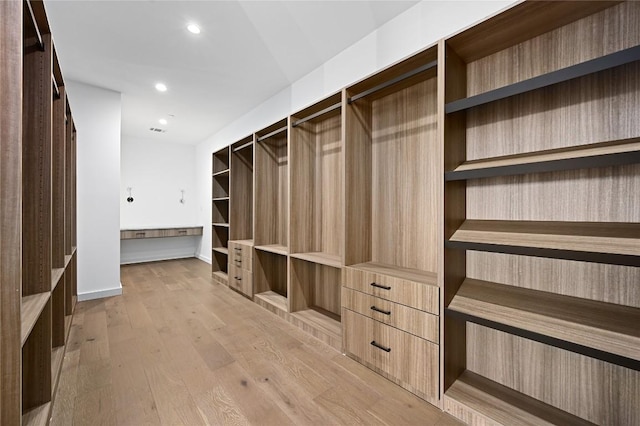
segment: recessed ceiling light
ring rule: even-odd
[[[163,92],[167,91],[167,86],[165,84],[161,83],[157,83],[155,86],[156,90]]]
[[[188,31],[194,34],[200,34],[201,31],[198,25],[197,25],[193,23],[189,23],[187,27]]]
[[[166,119],[162,118],[164,119],[159,119],[159,123],[163,125],[167,125],[167,123],[168,123]]]

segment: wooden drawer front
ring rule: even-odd
[[[229,254],[230,258],[229,262],[240,268],[252,271],[252,247],[248,245],[233,243],[229,242]]]
[[[438,287],[422,283],[405,280],[398,278],[356,269],[355,268],[345,267],[343,270],[343,285],[347,287],[378,297],[438,315],[439,313],[439,291]]]
[[[397,328],[435,343],[439,343],[439,320],[438,316],[434,315],[415,309],[347,288],[342,288],[342,305],[346,308],[373,319]]]
[[[172,237],[189,236],[202,235],[202,228],[175,228],[173,229],[166,229],[162,231],[164,237]]]
[[[230,287],[248,296],[249,297],[253,297],[252,284],[252,273],[246,270],[234,267],[230,267],[229,272],[229,287]]]
[[[342,309],[343,331],[343,341],[346,352],[355,356],[364,362],[378,369],[430,399],[437,399],[439,378],[438,373],[439,346],[428,341],[353,312],[347,309]]]
[[[163,231],[158,229],[150,229],[148,230],[133,230],[121,231],[121,239],[133,239],[154,238],[163,237]]]

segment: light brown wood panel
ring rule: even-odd
[[[438,316],[379,298],[358,291],[354,291],[346,287],[342,289],[342,299],[343,307],[375,320],[407,332],[437,344],[439,341],[439,320]]]
[[[52,98],[53,94],[51,81],[52,65],[52,43],[50,34],[42,34],[45,51],[40,51],[36,45],[35,38],[26,40],[24,49],[23,76],[24,95],[23,99],[22,188],[22,264],[23,296],[50,290],[51,276],[51,197]]]
[[[255,222],[255,245],[278,244],[288,248],[288,155],[287,132],[282,132],[255,144],[255,209],[256,213]]]
[[[367,263],[343,268],[342,285],[368,294],[435,314],[439,314],[439,290],[436,284],[436,275],[414,270],[409,273],[403,269],[399,271],[385,265]],[[374,287],[373,283],[379,285]],[[378,286],[389,287],[382,288]]]
[[[640,19],[640,4],[630,0],[551,31],[525,40],[518,44],[513,43],[516,39],[506,41],[512,46],[468,64],[468,94],[472,95],[543,74],[640,44],[640,29],[637,24]],[[583,14],[591,9],[583,4],[579,8],[567,2],[567,6],[570,10],[569,15]],[[539,18],[549,19],[550,11],[544,11]],[[521,35],[522,22],[518,22],[516,27]],[[536,20],[528,16],[525,21],[529,23]],[[451,44],[456,44],[452,39]]]
[[[229,178],[228,174],[224,175],[217,175],[212,178],[212,198],[216,199],[221,198],[229,198]]]
[[[57,348],[65,345],[65,287],[62,283],[64,282],[64,274],[59,285],[56,286],[51,293],[52,318],[51,319],[52,347]]]
[[[231,146],[232,151],[231,155],[230,200],[229,204],[230,212],[230,238],[235,240],[238,239],[253,239],[253,177],[254,145],[250,145],[236,151],[236,149],[253,141],[253,136],[242,140]]]
[[[65,232],[64,236],[65,240],[65,255],[71,254],[73,245],[75,246],[74,240],[75,212],[76,207],[74,199],[75,189],[75,178],[76,174],[73,141],[74,136],[73,127],[73,121],[69,104],[67,99],[65,110],[66,127],[65,132],[65,214]]]
[[[500,323],[578,344],[584,346],[634,359],[640,359],[640,309],[561,295],[466,278],[450,305],[450,309]]]
[[[467,160],[472,160],[598,143],[640,137],[640,124],[636,118],[640,113],[640,62],[635,62],[517,96],[498,101],[467,111]]]
[[[65,245],[65,203],[66,199],[65,192],[65,145],[66,139],[65,135],[66,125],[65,121],[66,109],[66,91],[64,86],[58,86],[60,97],[53,99],[53,114],[52,161],[52,173],[51,178],[52,194],[51,253],[51,260],[52,268],[59,268],[64,267]],[[62,84],[61,79],[57,84]]]
[[[493,253],[473,252],[467,253],[467,277],[475,279],[509,284],[514,286],[563,295],[640,308],[640,286],[636,285],[640,282],[640,268],[634,267],[603,264]],[[485,266],[492,265],[491,269]]]
[[[324,252],[309,252],[307,253],[299,253],[291,254],[290,257],[328,266],[339,268],[342,266],[341,256],[338,255],[328,254]]]
[[[475,180],[467,183],[467,218],[472,219],[554,221],[613,222],[640,222],[640,199],[628,195],[640,191],[640,164],[624,166],[575,170],[560,172],[494,178],[481,181]]]
[[[254,293],[257,294],[272,291],[286,298],[287,296],[287,257],[267,252],[256,250],[254,260],[253,270],[254,288]]]
[[[552,249],[640,256],[640,223],[570,222],[519,221],[466,220],[450,239],[455,241],[506,245],[522,247],[532,247]]]
[[[45,307],[50,298],[50,292],[46,292],[22,297],[20,312],[21,316],[21,345],[23,345],[31,332],[42,311]]]
[[[317,307],[330,312],[339,318],[341,307],[341,269],[293,258],[290,258],[289,281],[290,285],[289,289],[291,312],[294,312],[310,308]]]
[[[343,342],[346,353],[368,366],[376,369],[387,377],[426,400],[433,403],[437,403],[439,396],[439,370],[438,365],[439,353],[438,346],[430,342],[358,314],[347,309],[343,309]],[[373,345],[374,342],[390,350],[388,352]]]
[[[372,219],[371,223],[372,247],[372,261],[428,271],[437,272],[437,221],[439,185],[442,173],[439,166],[437,128],[437,80],[432,78],[374,101],[371,106],[372,112]]]
[[[52,333],[51,324],[52,306],[50,301],[48,301],[41,313],[25,343],[22,348],[22,411],[24,413],[34,408],[45,404],[51,401],[52,386],[51,379],[51,355]]]
[[[467,367],[471,371],[524,394],[597,424],[637,424],[640,420],[637,408],[640,404],[640,372],[615,365],[473,324],[467,323]]]
[[[212,173],[214,174],[225,171],[225,170],[229,170],[230,159],[229,158],[229,148],[225,147],[213,153],[212,160]]]
[[[22,118],[22,25],[22,2],[0,2],[0,90],[2,94],[0,100],[0,200],[0,342],[0,424],[20,424],[20,399],[21,361],[19,348],[24,341],[21,337],[21,291],[21,244],[22,234],[21,227],[22,205],[21,185],[22,181],[21,159]]]
[[[229,223],[229,206],[230,202],[229,199],[222,200],[218,199],[212,200],[212,223]]]
[[[342,256],[342,243],[343,237],[342,220],[342,139],[340,109],[315,121],[309,121],[292,129],[291,138],[291,249],[291,253],[320,252]]]

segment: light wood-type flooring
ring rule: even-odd
[[[123,296],[78,303],[75,311],[52,417],[52,425],[218,425],[222,424],[295,425],[383,424],[394,425],[458,425],[456,420],[291,325],[228,288],[214,284],[210,277],[210,265],[195,259],[187,259],[121,267]]]

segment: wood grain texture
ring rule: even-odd
[[[407,389],[430,402],[437,403],[439,395],[439,370],[438,365],[439,353],[438,346],[425,340],[358,314],[347,309],[343,309],[343,343],[346,354],[365,364],[374,368]],[[392,350],[388,352],[371,345],[373,341]]]
[[[51,375],[51,350],[52,346],[51,333],[51,320],[52,308],[50,299],[45,305],[29,336],[22,348],[22,409],[23,413],[32,409],[38,407],[51,401],[52,388]]]
[[[342,265],[341,256],[337,255],[330,254],[323,252],[310,252],[306,253],[299,253],[291,254],[290,257],[292,258],[304,260],[311,262],[336,268],[340,268]]]
[[[225,171],[225,170],[229,170],[230,161],[229,152],[229,147],[225,147],[213,153],[212,158],[212,174],[214,174]]]
[[[212,177],[212,198],[222,198],[229,197],[229,178],[228,173],[224,175],[216,175]]]
[[[65,203],[66,199],[65,192],[65,144],[66,140],[65,135],[66,125],[65,121],[66,101],[66,91],[64,86],[58,86],[60,97],[53,99],[52,144],[52,167],[51,176],[52,198],[51,203],[52,207],[51,226],[51,260],[52,268],[57,268],[64,267],[65,245]],[[62,84],[62,79],[57,83]]]
[[[640,224],[633,223],[557,222],[533,221],[494,221],[466,220],[451,238],[451,241],[469,242],[505,245],[523,247],[531,247],[566,250],[640,256]]]
[[[21,315],[21,344],[24,345],[33,328],[50,298],[50,291],[38,294],[26,296],[22,298],[20,311]]]
[[[467,323],[467,368],[473,372],[509,388],[596,424],[635,424],[639,422],[637,408],[640,403],[640,376],[639,372],[570,352],[473,324]]]
[[[20,348],[23,341],[21,329],[21,260],[22,172],[21,168],[22,138],[22,2],[0,2],[0,78],[0,112],[0,188],[0,342],[0,424],[19,424],[21,415],[20,400],[21,367]]]
[[[640,322],[640,309],[560,295],[467,278],[450,304],[450,309],[526,330],[634,359],[640,359],[640,330],[637,326]]]
[[[342,290],[342,299],[343,307],[375,320],[381,322],[437,344],[439,341],[439,320],[438,316],[434,315],[396,303],[344,287]],[[386,311],[388,314],[381,311]]]
[[[394,302],[435,314],[439,314],[439,290],[436,284],[435,274],[424,273],[414,270],[408,271],[391,267],[384,265],[367,263],[343,268],[342,282],[343,286]],[[372,283],[391,288],[387,289],[373,286]]]
[[[199,226],[195,227],[160,228],[152,228],[132,229],[120,230],[120,239],[123,240],[129,239],[152,238],[174,237],[189,236],[193,236],[202,235],[203,227]]]
[[[65,144],[64,148],[65,152],[65,216],[64,251],[65,255],[71,254],[72,248],[75,244],[73,240],[75,221],[75,204],[74,197],[76,173],[73,140],[73,119],[67,98],[65,105]]]
[[[62,283],[64,282],[64,275],[61,280],[61,284],[56,286],[51,293],[51,328],[52,348],[57,348],[63,346],[65,342],[65,287]]]
[[[229,208],[230,203],[229,199],[223,199],[225,200],[218,199],[212,200],[212,223],[229,223],[229,212],[230,206]]]
[[[468,92],[469,96],[556,70],[640,44],[640,30],[636,24],[640,18],[640,5],[632,1],[625,2],[593,14],[593,9],[602,8],[594,2],[589,3],[596,7],[592,9],[582,4],[578,7],[568,2],[558,7],[565,9],[563,20],[568,23],[572,17],[585,17],[549,32],[541,32],[525,38],[520,37],[504,40],[503,49],[495,49],[494,53],[472,62],[468,58]],[[533,22],[543,20],[551,21],[553,5],[548,4],[545,11],[536,18],[534,13],[523,20],[529,25]],[[509,28],[523,35],[522,26],[523,22],[514,22]],[[455,38],[448,43],[455,46]],[[540,6],[524,6],[536,8]]]
[[[444,395],[444,410],[470,425],[509,425],[528,426],[565,424],[580,425],[594,425],[592,423],[505,387],[469,371],[465,371]]]
[[[253,136],[242,140],[232,146],[231,160],[230,195],[231,199],[229,203],[230,213],[230,238],[235,240],[242,239],[253,239],[253,178],[254,145],[249,146],[238,151],[233,151],[234,147],[241,146],[253,140]]]
[[[38,50],[32,40],[27,40],[24,48],[23,77],[24,96],[23,100],[22,189],[22,228],[23,296],[50,290],[51,276],[51,169],[52,125],[52,86],[51,82],[52,62],[52,47],[50,34],[43,34],[45,51]]]
[[[289,278],[290,312],[294,312],[310,308],[317,307],[333,313],[335,317],[339,317],[341,309],[341,269],[318,264],[298,259],[290,258],[289,262]]]
[[[285,256],[257,250],[254,257],[253,271],[254,285],[254,293],[257,294],[272,291],[282,296],[286,299],[288,294],[287,281],[287,257]]]

